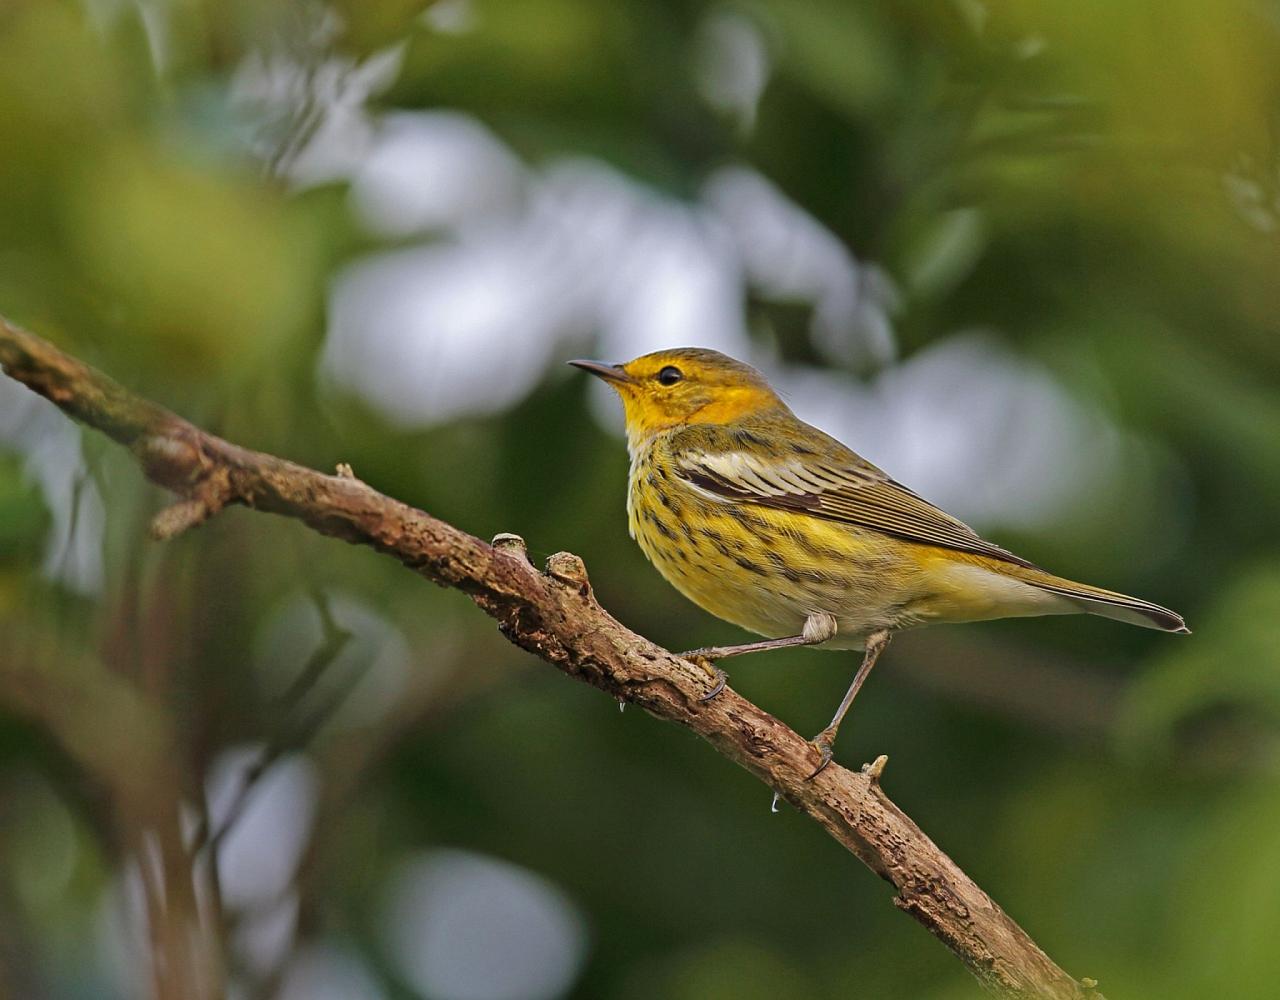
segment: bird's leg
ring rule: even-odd
[[[807,616],[800,634],[791,636],[736,645],[697,648],[680,654],[683,658],[693,660],[702,659],[713,661],[755,652],[817,644],[827,641],[836,635],[837,627],[835,618],[825,612]]]
[[[710,701],[724,689],[727,679],[727,672],[715,665],[715,660],[756,652],[800,646],[820,644],[834,637],[837,630],[837,623],[834,617],[824,612],[807,616],[801,633],[797,635],[730,646],[704,647],[680,653],[682,657],[702,667],[714,676],[715,684],[712,690],[699,700]]]
[[[820,762],[808,779],[811,780],[827,767],[832,758],[835,739],[842,721],[878,658],[890,641],[891,635],[889,631],[883,630],[872,634],[868,637],[862,662],[849,688],[836,711],[831,723],[810,742],[819,750]]]

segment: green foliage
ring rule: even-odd
[[[41,552],[46,541],[48,518],[38,487],[22,470],[19,463],[9,457],[0,462],[0,561],[13,569],[29,571],[36,555]]]
[[[706,192],[727,165],[754,170],[831,242],[893,284],[876,303],[870,269],[859,270],[865,311],[822,334],[817,293],[751,278],[740,247],[721,304],[774,372],[821,375],[832,396],[915,426],[992,373],[954,365],[921,397],[909,395],[911,371],[972,333],[1060,389],[1085,428],[1034,466],[1077,483],[1044,518],[992,515],[978,527],[1051,569],[1149,597],[1183,611],[1196,635],[1184,640],[1091,620],[1008,622],[902,638],[855,707],[837,757],[850,764],[888,752],[887,789],[1064,966],[1118,998],[1267,997],[1280,972],[1272,942],[1280,936],[1280,614],[1280,338],[1278,334],[1280,24],[1272,4],[987,2],[943,4],[540,0],[421,3],[387,0],[269,4],[204,0],[167,4],[18,0],[0,8],[0,310],[232,440],[325,468],[349,461],[363,480],[480,535],[520,531],[537,561],[563,547],[583,555],[600,599],[625,623],[676,649],[736,638],[665,586],[625,536],[623,445],[560,362],[609,340],[611,309],[639,280],[630,270],[576,311],[611,224],[645,244],[650,210],[725,248],[728,225]],[[384,901],[417,851],[465,847],[532,870],[563,891],[586,923],[589,952],[570,992],[577,997],[976,997],[977,990],[946,952],[892,908],[880,883],[794,814],[769,815],[768,792],[692,740],[562,680],[505,644],[459,594],[436,592],[389,561],[238,509],[163,548],[145,536],[159,499],[119,450],[86,440],[78,467],[0,385],[0,789],[0,881],[0,973],[32,943],[31,979],[51,998],[129,994],[106,981],[91,927],[122,861],[129,821],[93,761],[145,761],[142,704],[176,732],[186,793],[203,785],[226,749],[283,740],[312,759],[321,789],[301,886],[300,942],[343,942],[390,996],[419,995],[389,950]],[[409,286],[421,293],[441,260],[489,238],[518,263],[499,281],[490,270],[449,272],[459,311],[487,317],[506,293],[526,296],[498,352],[439,326],[420,330],[421,299],[390,323],[478,396],[530,376],[503,412],[479,405],[443,422],[406,416],[346,375],[384,346],[371,335],[334,362],[335,303],[350,266],[421,251]],[[471,116],[514,166],[468,219],[381,231],[362,215],[361,177],[386,115],[427,111]],[[802,651],[735,666],[733,685],[802,731],[818,730],[847,682],[847,659]],[[759,100],[713,103],[703,75],[717,30],[763,54]],[[1033,424],[1010,402],[969,496],[1001,492],[1008,513],[1039,481],[1003,478]],[[315,591],[360,638],[303,701],[280,698],[321,641]],[[522,224],[559,212],[590,183],[626,191],[625,212],[575,217],[569,238]],[[340,111],[358,120],[325,160],[307,161]],[[857,425],[848,443],[876,459],[882,446]],[[277,58],[297,72],[274,89],[262,83]],[[878,321],[893,334],[882,356],[864,342]],[[657,293],[645,319],[658,328],[672,304]],[[565,163],[595,170],[557,188]],[[947,441],[978,433],[955,413]],[[67,532],[83,544],[50,560]]]

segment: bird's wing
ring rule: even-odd
[[[769,507],[864,527],[914,542],[975,553],[1030,568],[1034,565],[980,537],[973,529],[928,502],[822,432],[802,424],[805,435],[773,446],[773,439],[753,432],[699,428],[700,433],[673,442],[672,457],[676,473],[695,489],[720,500]]]

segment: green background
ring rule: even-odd
[[[666,586],[625,535],[625,451],[611,403],[563,360],[670,343],[740,344],[806,415],[1006,546],[1056,571],[1176,607],[1196,633],[1186,640],[1094,619],[1027,620],[927,630],[897,640],[854,708],[836,753],[848,766],[888,753],[885,789],[1063,966],[1116,998],[1270,997],[1280,972],[1280,555],[1274,542],[1280,503],[1280,6],[1270,2],[701,2],[555,0],[293,3],[9,0],[0,10],[0,311],[214,432],[325,470],[347,461],[372,485],[479,535],[520,532],[537,562],[561,548],[583,556],[602,604],[629,626],[674,650],[740,638]],[[461,594],[439,591],[387,560],[238,508],[165,546],[148,540],[146,522],[164,501],[121,451],[2,385],[0,408],[0,985],[10,997],[123,997],[146,987],[126,910],[148,808],[198,817],[206,788],[263,744],[288,749],[224,866],[227,963],[241,996],[385,997],[970,998],[979,990],[945,949],[890,905],[889,889],[794,811],[770,815],[768,791],[687,734],[614,704],[508,645]],[[805,734],[822,727],[855,666],[850,654],[795,650],[734,664],[733,686]],[[527,978],[486,992],[476,967],[521,968],[509,945],[542,935]],[[482,870],[496,887],[468,917],[440,885]],[[424,973],[405,957],[453,928],[481,957],[448,947]],[[318,656],[321,610],[354,635],[337,657]],[[399,127],[433,141],[398,158],[384,140]],[[294,912],[294,929],[272,946],[262,920]]]

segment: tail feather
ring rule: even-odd
[[[1026,582],[1040,589],[1069,599],[1080,606],[1081,611],[1145,627],[1181,634],[1191,634],[1182,616],[1171,610],[1144,600],[1037,572],[1017,575]]]

